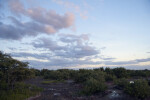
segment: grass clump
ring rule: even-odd
[[[47,84],[56,83],[60,83],[65,81],[63,80],[45,80],[47,81],[42,81],[42,84]]]

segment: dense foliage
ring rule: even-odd
[[[34,72],[28,68],[28,63],[19,61],[14,59],[10,56],[6,54],[3,54],[1,51],[0,54],[0,89],[2,89],[1,85],[5,84],[6,89],[12,89],[14,88],[14,84],[19,81],[23,81],[21,80],[27,79],[34,76]]]
[[[90,95],[95,93],[104,92],[107,88],[107,87],[103,78],[100,80],[95,79],[95,78],[92,77],[87,80],[86,81],[84,84],[83,91],[82,92],[87,95]]]
[[[10,55],[6,54],[3,54],[1,51],[0,54],[0,100],[21,100],[21,98],[25,98],[24,99],[29,96],[31,96],[32,93],[35,94],[35,92],[30,92],[34,90],[30,90],[26,87],[30,87],[29,86],[24,84],[24,85],[19,84],[18,82],[24,81],[26,79],[31,78],[35,76],[35,70],[31,69],[28,68],[28,63],[19,61],[15,59],[13,59]],[[38,88],[37,91],[39,91]]]
[[[128,84],[125,88],[125,92],[132,96],[134,96],[138,98],[143,100],[144,99],[149,96],[150,96],[150,86],[149,86],[147,81],[145,80],[137,80],[133,83],[132,84]]]
[[[72,79],[77,83],[82,84],[83,88],[82,93],[89,95],[94,94],[100,92],[105,92],[105,91],[107,88],[106,82],[112,82],[116,83],[118,89],[121,89],[126,91],[126,93],[139,98],[145,98],[149,96],[148,94],[149,92],[149,88],[144,92],[142,92],[142,86],[139,90],[133,89],[134,87],[130,86],[130,83],[128,79],[133,80],[131,79],[137,80],[135,79],[144,78],[146,81],[150,75],[150,71],[148,70],[127,70],[124,68],[116,68],[112,69],[108,68],[98,68],[96,69],[85,69],[73,70],[65,69],[53,70],[49,70],[45,69],[41,70],[41,74],[44,78],[48,79],[57,80],[65,80]],[[145,82],[142,80],[140,81],[144,82],[142,83],[144,86]],[[139,94],[138,90],[139,91],[144,94]],[[135,85],[138,83],[136,82],[134,83],[136,83]],[[137,92],[133,91],[133,90],[137,90],[135,91]],[[131,90],[131,87],[133,88]],[[147,86],[146,84],[145,86]]]
[[[119,79],[114,82],[117,84],[117,88],[120,89],[124,89],[129,83],[129,81],[127,79],[123,78]]]

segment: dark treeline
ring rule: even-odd
[[[45,69],[39,70],[37,75],[41,75],[43,78],[52,80],[56,80],[60,81],[62,80],[66,80],[70,79],[75,81],[75,83],[81,84],[82,88],[81,94],[86,95],[91,95],[96,93],[100,93],[104,94],[107,89],[107,83],[111,83],[115,84],[117,89],[123,90],[125,93],[140,99],[142,100],[150,96],[150,70],[144,69],[146,70],[128,70],[124,68],[120,67],[121,68],[116,68],[112,69],[108,68],[86,69],[81,69],[77,70],[67,69],[51,70]],[[130,81],[133,82],[135,83],[130,83]]]
[[[131,78],[137,79],[141,79],[143,78],[148,80],[150,77],[150,70],[144,69],[146,70],[128,70],[122,67],[118,68],[112,68],[114,69],[109,68],[105,68],[105,70],[102,66],[102,68],[90,69],[81,69],[77,70],[67,69],[49,70],[48,69],[36,70],[36,75],[41,76],[42,76],[46,79],[60,80],[73,79],[78,83],[78,82],[80,83],[84,82],[90,77],[98,76],[99,77],[101,76],[102,77],[106,80],[104,81],[112,81],[116,79],[120,79],[125,78],[129,79],[129,78],[133,79]]]
[[[41,69],[43,70],[33,69],[28,67],[28,63],[19,61],[15,59],[13,59],[10,55],[1,53],[0,51],[0,100],[22,100],[32,95],[34,95],[41,90],[40,88],[24,84],[22,81],[32,78],[37,77],[42,77],[45,79],[61,81],[64,80],[74,80],[75,83],[80,84],[81,84],[82,90],[80,94],[85,95],[91,95],[97,93],[104,93],[107,89],[107,82],[111,82],[116,85],[116,88],[121,89],[126,93],[132,96],[136,97],[140,99],[144,99],[150,96],[150,80],[149,82],[150,76],[150,70],[144,69],[146,70],[128,70],[122,67],[118,68],[111,69],[109,68],[83,69],[76,70],[68,69],[61,69],[55,70]],[[134,83],[130,83],[130,79],[134,81]],[[16,97],[17,98],[13,99],[12,98],[12,97]],[[33,87],[34,88],[29,88],[29,87]]]

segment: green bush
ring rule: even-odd
[[[130,83],[126,80],[128,79],[123,78],[121,79],[119,79],[115,82],[119,88],[123,89]]]
[[[76,76],[74,80],[75,80],[75,82],[79,83],[83,83],[88,79],[91,77],[97,80],[100,80],[105,77],[105,73],[103,71],[97,70],[92,70],[80,69],[76,74]]]
[[[79,83],[83,83],[89,78],[91,74],[91,70],[81,69],[77,72],[77,73],[74,79],[75,81],[75,82]]]
[[[102,81],[98,80],[95,79],[91,77],[91,78],[88,79],[84,84],[83,90],[82,93],[88,95],[89,95],[100,92],[104,92],[107,88],[107,87],[103,80],[105,79],[102,79]]]
[[[144,98],[145,100],[145,98],[150,96],[150,86],[149,86],[147,81],[145,80],[139,80],[135,81],[135,82],[131,84],[127,84],[129,85],[125,88],[125,92],[132,96],[136,97],[143,100]]]
[[[101,81],[105,81],[105,79],[104,79],[106,74],[104,72],[100,71],[91,71],[91,72],[88,78],[92,77],[97,80]]]
[[[56,71],[50,71],[52,70],[44,72],[44,76],[43,74],[45,80],[46,79],[58,80],[59,76],[60,76],[60,72]]]
[[[0,90],[7,90],[9,86],[8,85],[5,81],[1,81],[0,84]]]
[[[120,68],[116,68],[112,69],[113,71],[113,72],[117,78],[127,78],[129,76],[126,69],[121,67]]]
[[[105,71],[108,75],[109,74],[113,75],[114,74],[112,68],[111,70],[108,66],[106,69],[105,67]]]
[[[148,70],[131,70],[129,71],[130,77],[138,77],[136,78],[145,77],[149,77],[150,75],[150,71]]]
[[[65,69],[53,70],[48,70],[44,69],[41,71],[41,75],[45,78],[44,79],[59,80],[63,80],[74,79],[74,78],[76,75],[76,71],[74,70]]]
[[[108,74],[106,74],[105,77],[105,79],[107,82],[116,80],[116,76]]]
[[[0,71],[0,81],[1,81],[3,76],[3,72]]]

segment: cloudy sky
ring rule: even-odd
[[[123,67],[133,69],[150,69],[150,0],[0,0],[0,51],[3,51],[5,53],[9,53],[15,58],[22,61],[27,61],[30,63],[30,67],[33,67],[39,69],[46,68],[50,69],[69,68],[77,69],[82,68],[95,68],[104,66],[113,68],[116,67]]]

